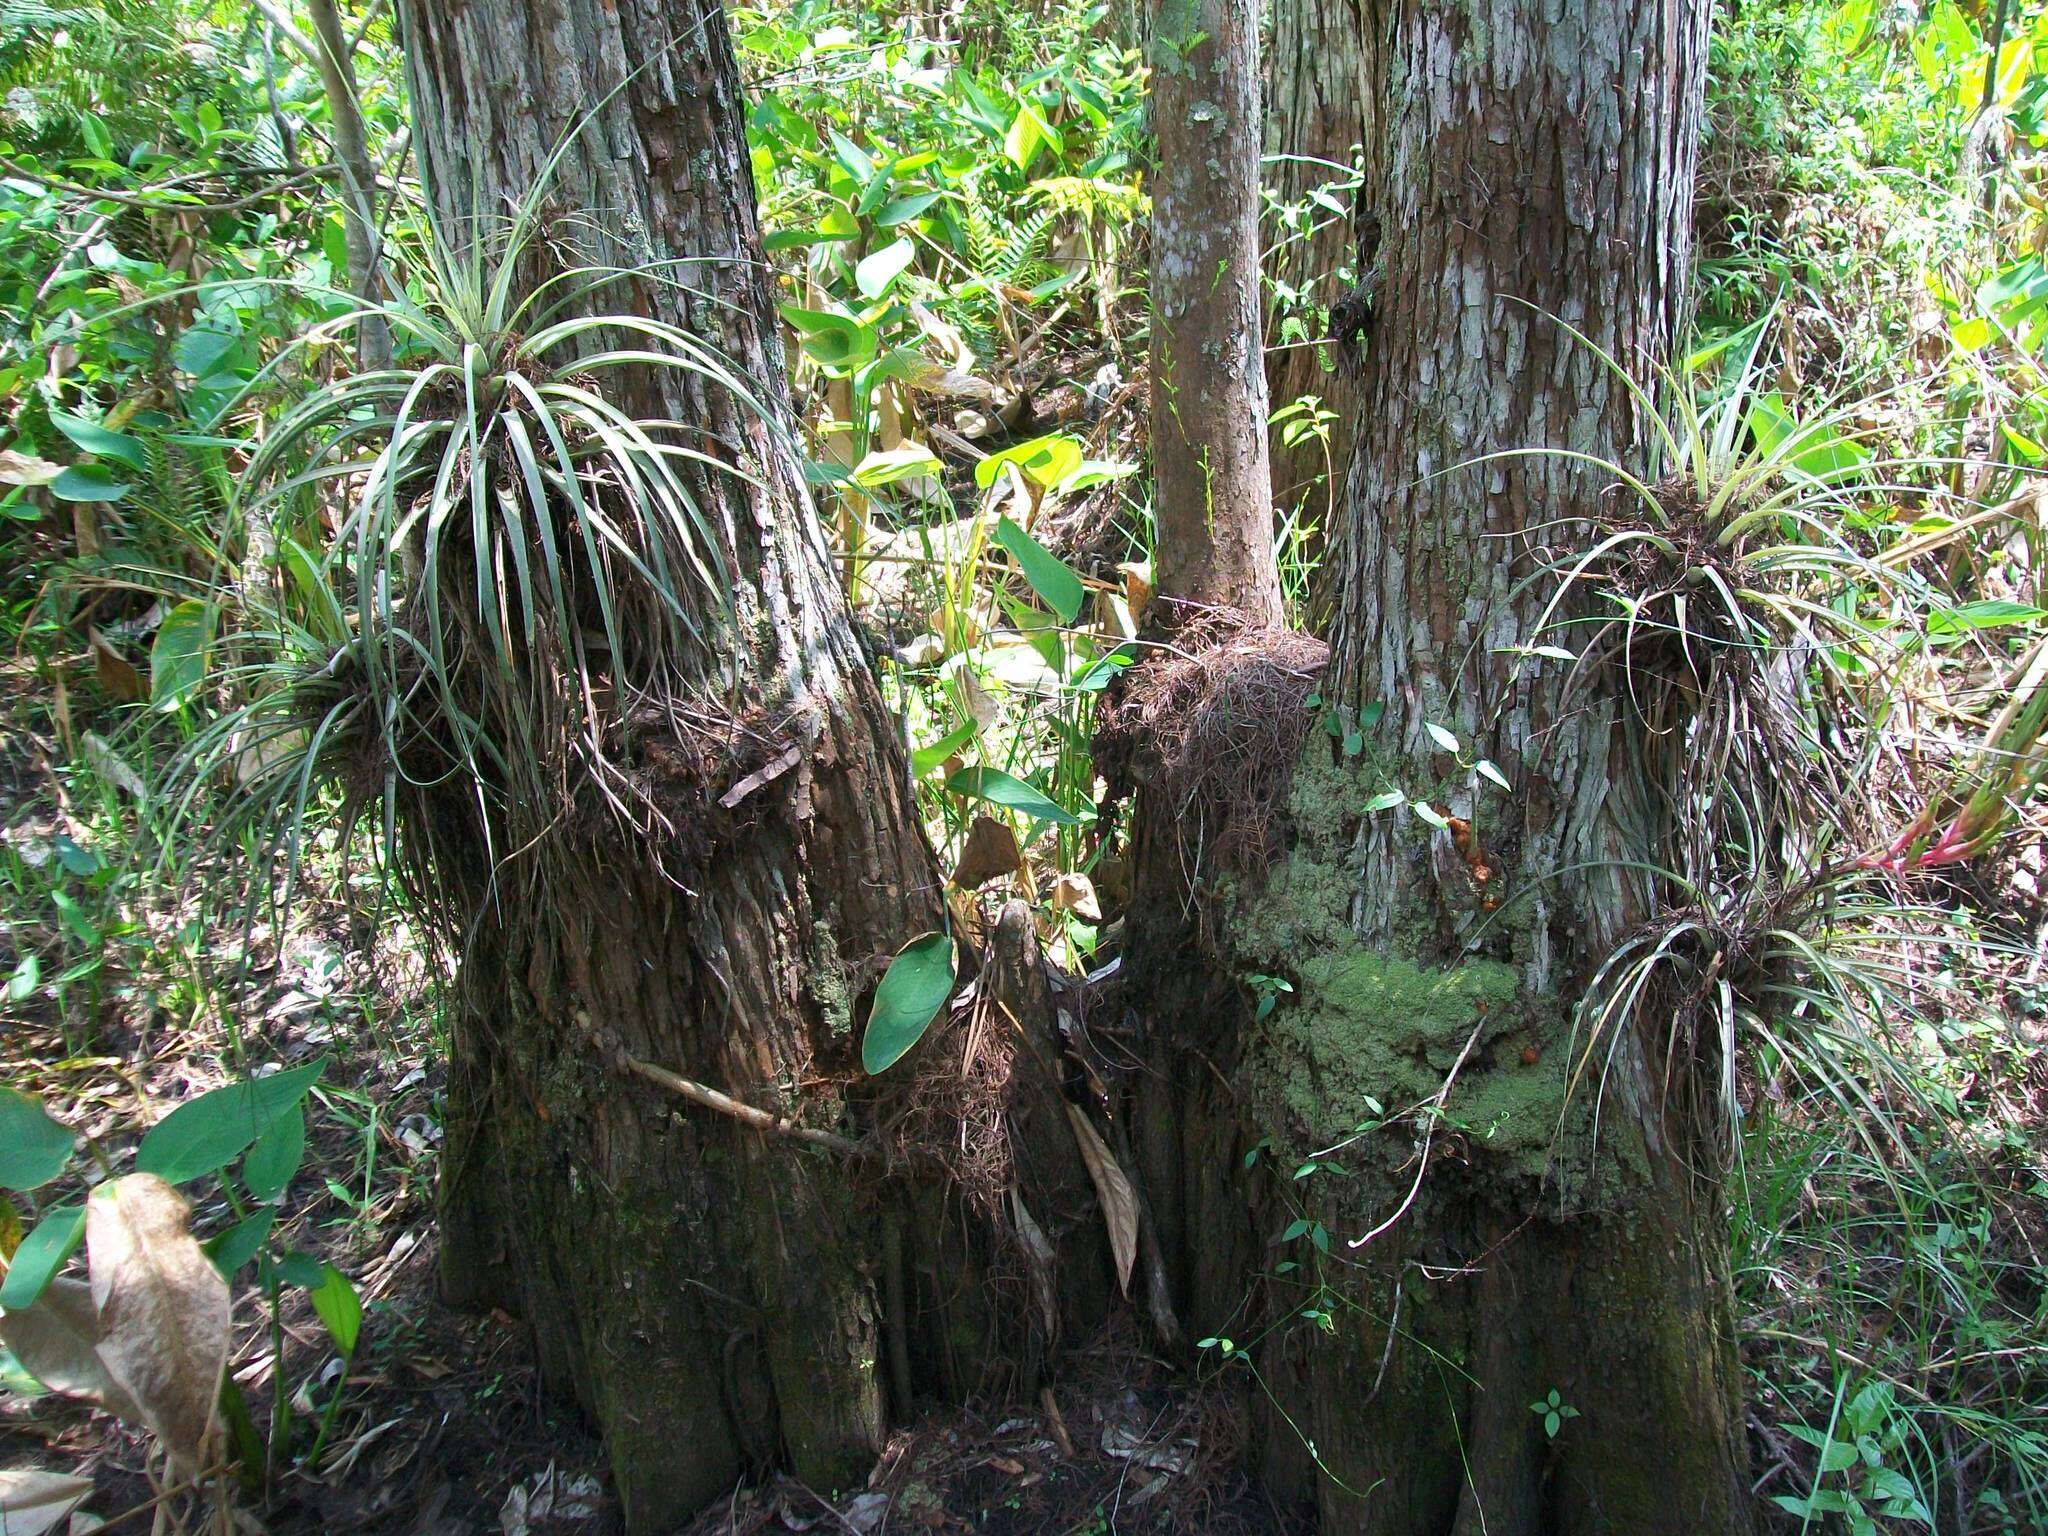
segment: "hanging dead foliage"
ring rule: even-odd
[[[1092,751],[1115,801],[1143,786],[1158,798],[1162,824],[1170,826],[1192,886],[1207,875],[1251,867],[1275,851],[1287,787],[1315,717],[1308,702],[1330,654],[1324,642],[1291,630],[1248,625],[1240,614],[1212,608],[1181,617],[1167,641],[1113,685],[1098,714]]]

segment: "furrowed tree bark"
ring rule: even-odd
[[[1275,567],[1260,296],[1258,160],[1261,131],[1257,9],[1251,0],[1154,0],[1151,32],[1152,118],[1159,151],[1154,181],[1151,286],[1150,423],[1154,469],[1157,586],[1165,597],[1238,609],[1257,622],[1278,622],[1281,602]]]
[[[676,459],[731,576],[735,624],[714,596],[686,587],[704,652],[658,683],[665,706],[630,721],[637,781],[666,815],[649,836],[629,835],[566,785],[564,806],[540,808],[546,859],[508,835],[503,812],[446,802],[423,828],[462,924],[441,1196],[444,1288],[457,1303],[507,1305],[531,1325],[548,1383],[576,1395],[603,1433],[630,1530],[666,1530],[749,1471],[781,1463],[820,1488],[856,1486],[883,1442],[886,1402],[1004,1385],[982,1367],[1020,1354],[1021,1321],[990,1299],[986,1215],[963,1210],[946,1177],[898,1177],[884,1132],[904,1115],[918,1052],[879,1080],[860,1076],[857,1039],[874,982],[905,938],[942,925],[938,873],[916,818],[897,734],[868,668],[798,470],[743,129],[744,100],[717,0],[400,0],[421,173],[445,229],[490,236],[567,140],[547,187],[534,273],[596,265],[625,273],[583,302],[588,313],[633,311],[676,323],[714,346],[768,407],[764,418],[724,390],[668,368],[605,374],[610,402],[637,418],[682,425],[684,443],[748,476]],[[1043,1084],[1020,1067],[1005,1116],[1064,1128],[1064,1110]],[[1024,1137],[1047,1158],[1070,1189],[1078,1159],[1071,1142]],[[943,1013],[919,1051],[959,1039]],[[1033,1190],[1038,1222],[1057,1233],[1059,1210]],[[721,1113],[720,1095],[762,1114]],[[672,1092],[663,1072],[704,1091]]]
[[[1627,1019],[1602,1041],[1584,1081],[1566,1091],[1587,1046],[1573,1007],[1619,934],[1655,916],[1649,785],[1624,741],[1622,684],[1568,685],[1569,664],[1523,654],[1550,590],[1524,559],[1533,529],[1613,510],[1600,474],[1560,458],[1474,459],[1526,447],[1639,459],[1646,425],[1620,379],[1557,322],[1568,321],[1639,372],[1677,340],[1685,297],[1708,10],[1705,0],[1575,0],[1561,5],[1380,6],[1363,36],[1381,47],[1368,204],[1383,222],[1385,271],[1362,377],[1328,681],[1336,729],[1313,736],[1292,785],[1292,845],[1230,935],[1244,969],[1286,976],[1293,989],[1247,1037],[1233,1077],[1275,1167],[1273,1219],[1321,1223],[1286,1249],[1300,1269],[1268,1283],[1275,1315],[1311,1313],[1264,1344],[1257,1361],[1280,1409],[1266,1438],[1273,1475],[1313,1490],[1323,1530],[1391,1536],[1744,1532],[1751,1528],[1722,1200],[1706,1132],[1667,1112],[1655,1019]],[[1474,766],[1483,759],[1507,778],[1505,793]],[[1409,805],[1367,810],[1390,788]]]
[[[1163,1296],[1153,1309],[1163,1344],[1184,1345],[1183,1319],[1223,1316],[1239,1300],[1256,1244],[1235,1179],[1240,1115],[1217,1064],[1249,1015],[1242,986],[1210,939],[1215,883],[1236,873],[1226,842],[1233,825],[1257,809],[1208,794],[1197,759],[1270,755],[1266,721],[1208,711],[1223,730],[1184,750],[1161,746],[1185,722],[1156,720],[1144,699],[1172,695],[1191,714],[1214,702],[1197,679],[1219,649],[1255,652],[1278,638],[1285,620],[1274,550],[1258,233],[1261,117],[1257,9],[1246,0],[1156,0],[1151,13],[1152,118],[1159,147],[1154,189],[1150,430],[1155,471],[1155,568],[1159,591],[1148,625],[1162,643],[1113,692],[1098,720],[1097,754],[1114,794],[1132,794],[1126,972],[1143,1057],[1124,1104],[1145,1196],[1148,1236],[1159,1256]]]
[[[1267,184],[1284,207],[1303,204],[1313,188],[1342,180],[1358,148],[1377,145],[1370,120],[1380,98],[1367,66],[1382,55],[1364,36],[1375,9],[1370,0],[1274,0],[1269,9],[1269,44],[1265,55]],[[1360,264],[1355,221],[1318,204],[1308,204],[1308,230],[1295,237],[1267,221],[1268,275],[1314,309],[1301,318],[1308,334],[1298,335],[1278,322],[1278,303],[1268,320],[1266,374],[1272,406],[1277,410],[1305,396],[1317,396],[1336,418],[1330,425],[1327,449],[1311,439],[1286,447],[1276,429],[1270,443],[1275,502],[1284,510],[1295,508],[1324,475],[1330,500],[1341,497],[1351,449],[1356,371],[1352,345],[1332,343],[1313,317],[1337,307],[1372,263]]]

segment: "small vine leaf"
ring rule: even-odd
[[[0,1086],[0,1188],[22,1191],[36,1188],[58,1175],[69,1160],[73,1146],[72,1133],[53,1119],[35,1097],[10,1087]]]
[[[7,1536],[41,1536],[67,1519],[94,1489],[92,1480],[31,1467],[0,1470],[0,1532]]]
[[[219,1383],[229,1353],[231,1310],[230,1289],[189,1230],[190,1206],[166,1180],[153,1174],[140,1172],[97,1186],[87,1204],[87,1246],[92,1293],[99,1317],[99,1353],[111,1377],[130,1394],[175,1464],[190,1476],[204,1469],[205,1449],[215,1422]]]
[[[892,960],[877,989],[862,1045],[862,1061],[865,1072],[875,1076],[891,1067],[917,1043],[952,992],[955,976],[955,945],[949,934],[931,931],[911,940]]]
[[[128,1392],[113,1379],[99,1351],[100,1328],[89,1284],[81,1280],[59,1279],[50,1284],[32,1306],[8,1310],[0,1319],[0,1337],[31,1377],[54,1392],[85,1400],[137,1427],[147,1427],[142,1412]]]
[[[1097,1192],[1122,1293],[1127,1294],[1136,1256],[1138,1236],[1138,1213],[1135,1193],[1126,1175],[1083,1110],[1069,1102],[1065,1106],[1078,1147]]]

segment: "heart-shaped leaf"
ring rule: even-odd
[[[950,995],[955,980],[955,945],[950,935],[932,931],[913,939],[895,956],[879,984],[863,1040],[862,1064],[868,1074],[880,1074],[901,1059],[919,1040]]]
[[[13,1088],[0,1086],[0,1188],[23,1190],[35,1189],[59,1174],[69,1160],[74,1142],[70,1131],[50,1117],[36,1098]]]
[[[219,1384],[228,1356],[231,1314],[230,1288],[189,1231],[190,1206],[167,1181],[151,1173],[138,1173],[100,1184],[87,1202],[86,1221],[91,1289],[99,1320],[98,1352],[113,1380],[130,1395],[176,1466],[193,1476],[205,1466],[206,1447],[215,1421]]]
[[[285,1112],[297,1105],[325,1069],[325,1057],[305,1066],[226,1086],[181,1104],[146,1134],[137,1154],[137,1169],[177,1184],[218,1170],[244,1151]]]

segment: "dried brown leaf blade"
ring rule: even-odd
[[[175,1463],[190,1476],[204,1468],[203,1452],[214,1423],[220,1378],[229,1353],[231,1304],[229,1288],[189,1231],[190,1206],[168,1182],[153,1174],[138,1173],[99,1185],[88,1202],[86,1239],[93,1297],[100,1321],[98,1351],[114,1381],[129,1393]]]
[[[1138,1238],[1138,1212],[1135,1192],[1123,1170],[1086,1115],[1078,1106],[1067,1102],[1066,1109],[1081,1155],[1093,1182],[1104,1217],[1121,1290],[1126,1294],[1136,1255]]]
[[[114,1380],[98,1350],[100,1333],[98,1318],[90,1287],[83,1281],[61,1278],[52,1281],[32,1305],[0,1314],[0,1337],[30,1375],[54,1392],[88,1401],[139,1428],[148,1423],[130,1394]]]
[[[42,1536],[66,1519],[93,1490],[94,1485],[90,1479],[33,1468],[0,1469],[0,1536]]]

